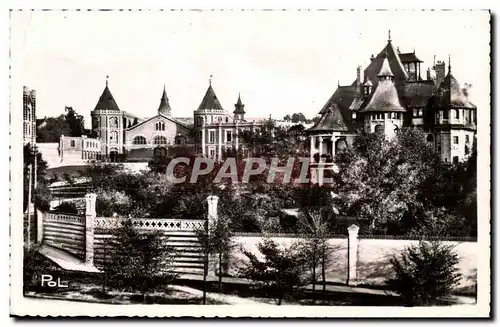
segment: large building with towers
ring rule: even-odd
[[[453,75],[449,59],[447,70],[444,61],[436,61],[432,68],[428,69],[424,77],[421,71],[421,61],[415,52],[403,53],[393,45],[389,31],[389,38],[385,47],[375,56],[371,56],[369,65],[362,71],[361,65],[357,67],[356,79],[352,84],[338,87],[331,97],[319,112],[320,118],[307,132],[310,138],[310,157],[318,161],[320,157],[333,157],[336,152],[352,142],[354,135],[360,131],[381,133],[391,138],[401,127],[412,126],[419,127],[425,132],[427,141],[437,150],[443,162],[453,163],[465,160],[471,153],[476,131],[477,122],[476,107],[468,98],[468,84],[462,87]]]

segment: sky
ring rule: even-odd
[[[392,43],[403,52],[414,52],[424,62],[421,67],[423,79],[434,58],[447,62],[450,55],[453,75],[462,83],[471,83],[470,98],[479,108],[489,112],[490,74],[490,30],[488,13],[477,11],[227,11],[37,11],[11,12],[11,97],[13,110],[20,109],[23,84],[37,91],[37,117],[56,116],[64,112],[65,106],[71,106],[85,117],[87,123],[109,76],[109,88],[121,109],[141,117],[150,117],[156,115],[165,83],[173,117],[191,117],[204,96],[212,74],[212,85],[224,109],[232,113],[239,92],[244,103],[248,118],[265,117],[281,118],[287,114],[302,112],[308,119],[316,115],[339,85],[348,85],[356,79],[356,66],[366,67],[372,54],[376,55],[385,47],[390,29]]]

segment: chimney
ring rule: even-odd
[[[361,91],[361,66],[357,66],[357,75],[356,80],[357,94],[359,95]]]
[[[445,63],[442,61],[438,61],[435,66],[434,68],[436,73],[436,85],[439,87],[442,81],[444,80],[446,72],[445,67]]]
[[[427,80],[431,80],[432,79],[431,76],[430,68],[428,68],[427,71]]]

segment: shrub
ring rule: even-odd
[[[390,261],[396,276],[387,282],[388,286],[400,294],[405,305],[413,306],[416,305],[435,305],[439,299],[450,295],[454,288],[459,283],[461,276],[456,266],[459,261],[458,255],[453,250],[453,246],[444,244],[438,241],[431,242],[421,241],[418,246],[407,247],[401,254],[399,259],[396,255]]]
[[[256,286],[263,291],[267,296],[271,297],[275,300],[277,305],[281,305],[284,298],[296,294],[301,286],[305,285],[309,279],[306,273],[307,269],[307,265],[301,253],[297,249],[296,245],[292,245],[281,249],[271,240],[266,240],[259,244],[258,248],[264,257],[264,261],[259,260],[255,255],[247,251],[244,251],[245,256],[250,260],[240,271],[240,276],[254,281]]]
[[[78,214],[79,212],[77,207],[75,203],[71,202],[63,202],[53,210],[61,213],[74,214]]]
[[[142,294],[144,299],[147,292],[155,289],[161,283],[164,285],[173,281],[177,277],[173,270],[174,249],[170,246],[166,245],[166,240],[158,231],[152,232],[140,232],[133,227],[132,223],[129,219],[117,232],[114,251],[111,254],[111,262],[104,267],[105,272],[103,288],[105,288],[106,278],[110,276],[115,285],[126,289],[139,290]]]

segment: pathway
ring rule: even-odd
[[[84,261],[67,252],[48,245],[42,245],[38,251],[43,255],[58,265],[65,270],[74,271],[90,272],[95,273],[99,272],[98,268],[91,266],[93,267],[86,266]]]

